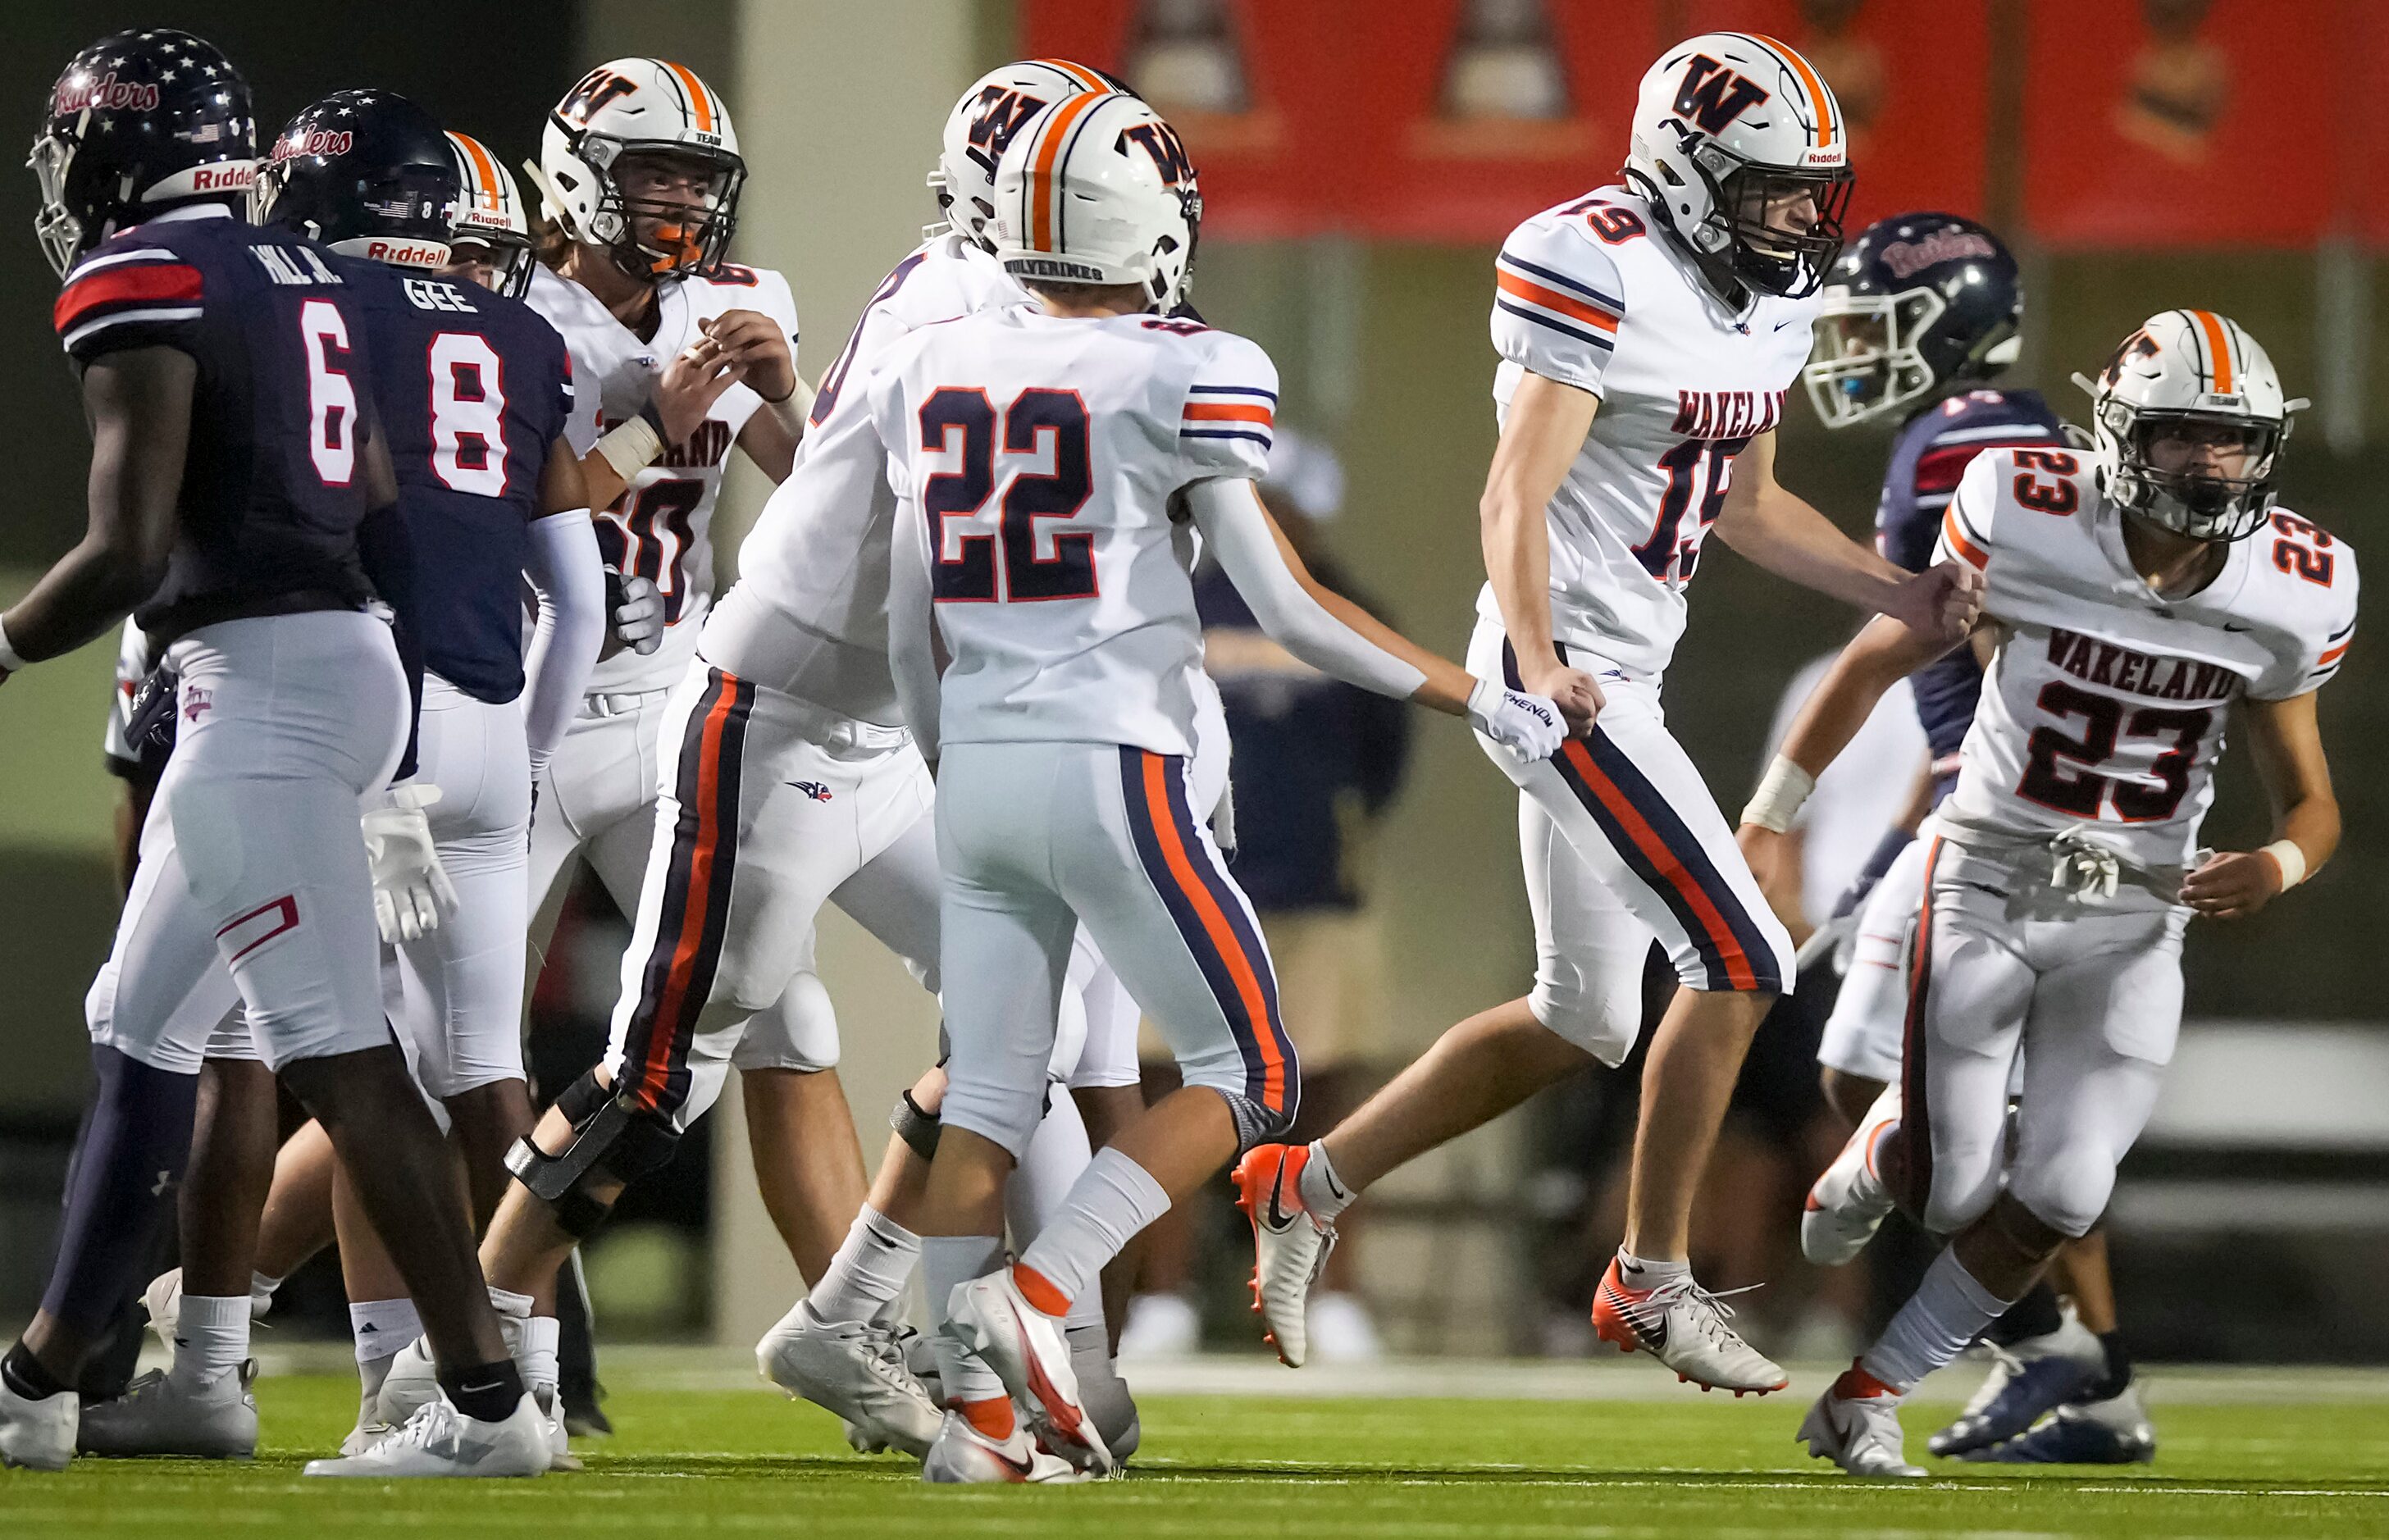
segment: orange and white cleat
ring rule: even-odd
[[[1874,1479],[1918,1479],[1928,1472],[1906,1461],[1902,1431],[1897,1419],[1898,1393],[1866,1372],[1856,1360],[1811,1407],[1795,1436],[1814,1457],[1830,1459],[1850,1475]]]
[[[1008,1436],[994,1438],[975,1426],[963,1410],[950,1409],[944,1413],[940,1429],[923,1459],[922,1480],[929,1483],[947,1484],[1047,1483],[1085,1480],[1067,1461],[1038,1447],[1024,1425],[1016,1420]]]
[[[1301,1173],[1310,1155],[1308,1145],[1264,1144],[1248,1151],[1233,1174],[1237,1205],[1252,1222],[1257,1260],[1251,1281],[1255,1312],[1262,1317],[1266,1338],[1286,1367],[1301,1368],[1308,1356],[1307,1301],[1337,1241],[1334,1223],[1318,1218],[1303,1205],[1299,1189]]]
[[[1768,1394],[1785,1388],[1790,1381],[1782,1369],[1756,1350],[1728,1323],[1733,1310],[1686,1274],[1645,1290],[1629,1289],[1621,1280],[1617,1261],[1614,1257],[1596,1292],[1591,1317],[1597,1335],[1625,1352],[1644,1351],[1676,1372],[1680,1381],[1698,1384],[1703,1390],[1726,1389],[1737,1395]]]
[[[949,1305],[950,1330],[1001,1380],[1009,1394],[1028,1409],[1033,1431],[1050,1451],[1079,1470],[1096,1475],[1111,1475],[1118,1463],[1081,1402],[1061,1317],[1067,1304],[1050,1313],[1025,1295],[1013,1266],[991,1274],[955,1285]],[[1032,1283],[1043,1282],[1030,1272]]]
[[[1806,1202],[1801,1228],[1801,1248],[1807,1259],[1820,1266],[1843,1266],[1857,1258],[1894,1208],[1894,1199],[1881,1174],[1881,1151],[1887,1137],[1896,1129],[1901,1115],[1901,1090],[1895,1085],[1883,1091],[1839,1153],[1812,1186]]]

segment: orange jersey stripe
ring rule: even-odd
[[[1111,87],[1091,70],[1071,60],[1055,57],[1048,57],[1037,61],[1066,75],[1089,92],[1107,92]]]
[[[1168,796],[1162,756],[1147,752],[1143,758],[1147,813],[1169,871],[1202,920],[1207,935],[1226,962],[1248,1019],[1252,1022],[1264,1065],[1264,1105],[1274,1112],[1283,1109],[1285,1100],[1285,1062],[1271,1023],[1266,999],[1254,966],[1211,894],[1194,871],[1177,828]]]
[[[665,68],[672,72],[685,89],[691,101],[696,127],[700,132],[716,133],[716,113],[706,88],[694,72],[683,66],[669,60],[660,60]]]
[[[1231,421],[1250,422],[1269,426],[1272,423],[1271,410],[1266,406],[1220,403],[1216,404],[1190,402],[1184,409],[1183,421]]]
[[[1987,568],[1988,554],[1969,540],[1952,510],[1945,513],[1943,533],[1952,546],[1963,559],[1979,569]]]
[[[2212,313],[2202,310],[2190,312],[2203,332],[2212,359],[2216,391],[2226,395],[2233,391],[2233,375],[2228,337],[2219,319]]]
[[[1559,291],[1532,282],[1504,269],[1497,269],[1497,285],[1501,289],[1535,304],[1564,313],[1603,331],[1614,334],[1618,325],[1617,318]]]
[[[723,673],[720,695],[707,715],[702,730],[697,799],[698,829],[690,866],[683,921],[664,990],[655,1011],[640,1085],[644,1096],[660,1097],[671,1073],[676,1028],[672,1025],[684,999],[701,946],[720,834],[719,776],[722,734],[737,698],[737,680]]]
[[[1052,251],[1054,239],[1054,209],[1059,196],[1054,172],[1069,126],[1100,97],[1091,93],[1067,100],[1047,125],[1043,139],[1038,147],[1027,191],[1034,206],[1029,248],[1035,251]]]
[[[1802,56],[1790,46],[1764,34],[1747,34],[1781,54],[1801,81],[1816,108],[1820,148],[1825,147],[1833,142],[1836,128],[1830,94],[1824,83]]]
[[[1757,981],[1746,955],[1722,915],[1704,889],[1614,782],[1598,768],[1583,740],[1570,737],[1561,749],[1585,785],[1591,789],[1662,877],[1689,901],[1726,967],[1729,980],[1739,989],[1756,989]]]

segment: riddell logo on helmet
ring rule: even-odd
[[[1987,237],[1974,231],[1935,231],[1917,240],[1895,242],[1884,248],[1882,259],[1897,277],[1906,279],[1926,267],[1965,258],[1995,258],[1998,250]]]
[[[89,109],[106,110],[125,109],[143,111],[154,110],[160,104],[159,87],[153,83],[120,83],[112,70],[97,79],[83,83],[64,82],[54,92],[53,112],[59,115]]]
[[[299,156],[335,158],[348,154],[353,146],[353,134],[348,131],[308,130],[303,135],[294,135],[275,142],[271,159],[276,164]]]
[[[239,161],[218,166],[202,166],[193,171],[190,188],[196,193],[237,191],[249,189],[254,183],[255,173],[254,162]]]
[[[373,238],[363,253],[370,259],[389,263],[420,266],[442,265],[449,258],[448,248],[442,244],[418,240]]]

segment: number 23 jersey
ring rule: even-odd
[[[2220,574],[2195,595],[2163,599],[2134,570],[2123,542],[2123,515],[2103,498],[2088,457],[2049,450],[2000,448],[1976,456],[1945,515],[1936,558],[1963,560],[1986,573],[1986,612],[2005,632],[1987,674],[1956,790],[1938,811],[1950,834],[2035,839],[2087,823],[2141,866],[2179,866],[2191,861],[2234,701],[2286,699],[2313,691],[2335,674],[2356,626],[2358,579],[2353,549],[2303,518],[2278,509],[2255,536],[2229,545]]]
[[[1501,357],[1493,395],[1504,418],[1522,376],[1529,372],[1601,398],[1593,426],[1547,511],[1554,639],[1644,678],[1661,674],[1686,623],[1685,589],[1725,495],[1734,457],[1757,436],[1779,426],[1787,391],[1808,355],[1817,300],[1757,296],[1746,312],[1733,312],[1714,298],[1641,196],[1614,185],[1532,217],[1510,235],[1498,260],[1490,334]],[[1480,593],[1479,613],[1498,623],[1501,615],[1489,583]]]

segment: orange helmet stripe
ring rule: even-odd
[[[716,112],[706,87],[695,73],[683,65],[668,60],[658,60],[679,80],[690,98],[696,129],[707,134],[716,133]]]
[[[2189,312],[2203,333],[2211,357],[2216,393],[2229,394],[2233,389],[2233,376],[2229,338],[2220,319],[2211,312],[2201,310]]]
[[[1059,197],[1058,179],[1053,174],[1071,123],[1101,97],[1092,92],[1069,98],[1054,114],[1038,146],[1028,190],[1033,210],[1030,249],[1049,252],[1053,248],[1055,208]]]
[[[474,169],[476,178],[484,190],[482,201],[494,208],[502,209],[506,185],[500,179],[495,162],[487,148],[470,135],[455,133],[451,135],[452,139],[464,149]]]
[[[1833,143],[1836,127],[1833,118],[1832,98],[1828,88],[1804,57],[1790,46],[1764,34],[1744,34],[1777,52],[1799,79],[1809,95],[1816,110],[1820,148]]]
[[[1097,92],[1108,91],[1112,88],[1102,78],[1087,68],[1073,61],[1055,57],[1047,57],[1034,61],[1065,74],[1087,91]]]

